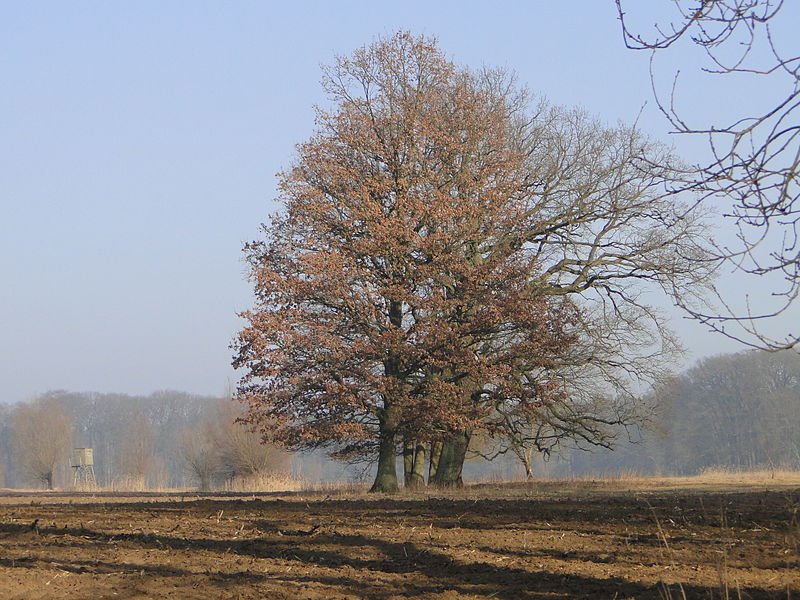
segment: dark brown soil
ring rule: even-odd
[[[689,490],[609,491],[520,485],[511,487],[479,487],[437,498],[422,493],[390,497],[304,495],[201,499],[194,496],[126,497],[19,495],[0,495],[0,598],[383,598],[497,598],[504,599],[533,598],[800,598],[800,566],[798,520],[800,490],[726,492]]]

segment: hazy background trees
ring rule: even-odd
[[[128,479],[127,486],[136,489],[144,489],[148,485],[148,480],[153,474],[156,457],[154,452],[155,434],[154,429],[150,421],[141,410],[134,410],[121,434],[118,452],[116,453],[115,466],[116,473],[123,477]]]
[[[664,410],[662,419],[663,437],[655,440],[660,446],[664,470],[682,473],[693,472],[711,465],[743,469],[800,464],[800,355],[790,351],[775,354],[752,352],[703,359],[671,384],[658,391]]]
[[[590,473],[628,471],[640,473],[693,474],[709,468],[750,469],[800,469],[800,355],[792,351],[776,352],[748,351],[703,359],[656,391],[653,399],[658,408],[647,430],[632,430],[629,435],[636,443],[622,445],[617,452],[601,452],[594,455],[567,450],[553,460],[554,472]]]
[[[11,416],[11,407],[4,404],[0,404],[0,487],[4,487],[8,485],[9,477],[9,460],[11,452],[11,433],[12,429]]]
[[[710,468],[743,469],[800,469],[800,357],[796,353],[749,351],[704,359],[660,387],[649,401],[655,411],[646,427],[629,427],[626,435],[613,452],[600,449],[590,452],[579,450],[570,438],[562,438],[546,455],[529,446],[523,452],[534,477],[562,477],[624,473],[655,474],[694,474]],[[106,394],[54,392],[30,403],[0,406],[0,487],[45,486],[47,481],[23,465],[21,456],[33,441],[29,427],[44,431],[39,411],[44,404],[55,417],[56,433],[75,432],[73,445],[94,447],[98,484],[122,487],[131,483],[117,466],[128,442],[118,433],[135,428],[142,415],[158,416],[163,422],[148,421],[153,432],[151,464],[164,465],[162,475],[146,473],[145,486],[214,488],[229,485],[232,475],[254,470],[242,464],[267,465],[267,474],[292,472],[309,483],[362,479],[363,465],[348,468],[328,459],[321,453],[289,455],[257,443],[257,437],[220,414],[236,417],[238,406],[225,399],[163,391],[147,397]],[[465,472],[472,478],[524,478],[526,469],[510,443],[499,456],[495,440],[481,435],[473,437]],[[69,448],[59,445],[53,484],[60,487],[70,484]],[[237,458],[231,447],[240,445],[223,432],[230,428],[247,440],[243,446],[255,452],[255,458]]]
[[[237,408],[230,400],[166,391],[143,397],[114,394],[82,393],[54,391],[28,402],[0,407],[0,485],[19,487],[52,484],[60,488],[71,484],[70,450],[74,447],[90,447],[94,449],[94,468],[99,486],[125,489],[138,489],[221,485],[236,475],[292,472],[291,458],[272,447],[261,445],[257,437],[235,422]],[[190,443],[207,447],[210,455],[206,460],[214,466],[207,481],[194,478],[194,471],[187,464],[192,453],[186,450]]]

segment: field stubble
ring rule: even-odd
[[[0,589],[4,598],[405,598],[682,598],[800,598],[800,566],[798,518],[800,479],[790,476],[743,479],[733,474],[705,478],[669,479],[620,478],[613,480],[478,485],[447,493],[417,492],[388,497],[336,491],[201,496],[197,494],[0,494]]]

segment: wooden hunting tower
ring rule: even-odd
[[[74,448],[72,455],[72,466],[74,473],[73,482],[73,486],[78,487],[96,486],[96,481],[93,466],[93,448]]]

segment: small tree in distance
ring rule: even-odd
[[[12,445],[15,462],[22,470],[24,474],[43,483],[47,489],[54,489],[54,473],[58,464],[68,459],[72,440],[72,424],[69,417],[57,400],[48,398],[41,398],[32,402],[19,404],[13,411],[13,432]]]
[[[287,453],[273,444],[263,442],[261,435],[251,430],[250,426],[239,421],[243,415],[241,409],[229,399],[224,399],[218,404],[212,431],[213,444],[218,454],[220,467],[229,479],[239,478],[244,479],[283,474],[290,469],[290,458]]]
[[[215,481],[224,472],[218,449],[214,443],[213,431],[207,422],[199,428],[185,429],[178,434],[180,439],[179,446],[186,471],[197,481],[200,491],[207,491],[211,489]]]
[[[264,443],[261,436],[239,421],[242,411],[227,398],[217,402],[198,426],[181,432],[179,445],[186,470],[198,483],[201,490],[205,491],[224,481],[255,489],[264,484],[264,478],[283,476],[290,470],[290,457],[286,452],[270,443]]]

